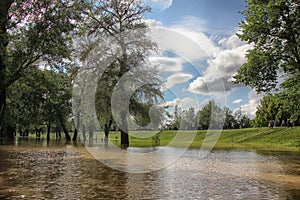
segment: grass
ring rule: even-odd
[[[300,127],[294,127],[290,128],[284,127],[276,127],[272,130],[268,130],[268,128],[264,127],[262,128],[236,129],[232,130],[223,130],[220,135],[218,139],[214,148],[244,148],[249,149],[272,150],[285,150],[300,151]],[[176,131],[164,131],[159,134],[160,146],[164,146],[168,145],[172,146],[179,147],[185,146],[187,140],[193,140],[189,148],[200,148],[206,136],[207,131],[181,131],[179,138],[176,143],[170,145],[170,141],[172,141],[178,132]],[[153,141],[151,137],[145,138],[136,137],[130,136],[130,146],[137,147],[148,147],[153,145]],[[119,133],[115,132],[110,136],[118,137]],[[217,132],[211,131],[210,135],[218,134]],[[135,132],[133,135],[138,136]],[[115,143],[118,144],[119,140]],[[140,134],[143,135],[142,131]]]
[[[248,149],[271,150],[285,150],[300,151],[300,127],[294,127],[290,128],[286,127],[276,127],[272,130],[268,130],[268,128],[265,127],[261,128],[236,129],[219,131],[220,135],[218,138],[214,148],[243,148]],[[157,132],[145,131],[138,131],[130,132],[130,147],[136,147],[167,146],[179,147],[200,148],[202,145],[205,138],[208,142],[210,137],[218,136],[218,131],[210,131],[207,138],[207,131],[203,130],[195,131],[191,131],[187,130],[183,131],[166,131],[160,132],[158,137],[155,136]],[[109,140],[116,145],[120,145],[120,132],[110,132]],[[94,135],[94,141],[100,142],[104,138],[104,134],[100,132],[96,132]],[[55,139],[54,134],[51,134],[51,140]],[[43,137],[46,136],[44,133]],[[34,137],[35,135],[30,136]]]

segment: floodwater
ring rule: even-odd
[[[12,145],[0,146],[0,199],[131,199],[231,199],[300,199],[300,152],[262,152],[239,150],[214,150],[205,157],[199,158],[199,149],[189,149],[173,163],[156,171],[145,173],[130,173],[111,168],[95,158],[94,153],[81,144],[75,145],[68,145],[61,143],[51,143],[47,145],[42,142],[32,142],[28,141]],[[128,148],[129,152],[145,152],[149,150],[142,148]],[[93,148],[93,151],[101,151],[101,148]],[[166,148],[173,152],[177,151],[171,148]],[[107,156],[110,151],[109,147],[106,151]],[[116,152],[112,151],[111,156]],[[119,157],[114,157],[116,161]]]

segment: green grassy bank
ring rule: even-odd
[[[271,150],[285,150],[300,151],[300,127],[294,127],[290,128],[284,127],[276,127],[272,130],[267,130],[269,129],[264,127],[262,128],[258,128],[240,129],[217,131],[212,131],[208,133],[209,136],[216,136],[220,135],[218,139],[214,148],[243,148],[248,149]],[[186,141],[192,141],[190,148],[200,148],[206,136],[208,131],[163,131],[156,137],[154,132],[134,132],[130,133],[130,146],[135,147],[147,147],[156,145],[163,146],[168,145],[178,147],[182,147],[186,145]],[[119,132],[111,132],[109,137],[110,141],[118,145],[120,143],[119,138]],[[170,143],[173,139],[177,141],[174,144]],[[209,137],[205,140],[209,142]],[[176,135],[177,139],[174,139]]]
[[[167,146],[180,147],[201,148],[205,138],[205,144],[210,141],[215,141],[209,138],[213,137],[217,143],[214,146],[215,149],[240,148],[245,149],[249,149],[283,151],[300,151],[300,127],[294,127],[290,128],[286,127],[276,127],[272,130],[268,130],[268,128],[264,127],[262,128],[236,129],[231,130],[213,131],[206,132],[205,130],[195,131],[186,130],[182,131],[164,131],[160,133],[148,131],[138,131],[130,132],[130,147],[136,147]],[[109,139],[111,142],[119,146],[120,144],[120,132],[110,132]],[[104,133],[96,132],[93,137],[95,142],[102,142],[104,137]],[[51,140],[55,140],[55,134],[51,134]],[[46,135],[42,134],[42,139],[45,139]],[[29,137],[35,138],[34,134]]]

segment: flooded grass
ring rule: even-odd
[[[106,165],[104,160],[109,161],[111,165],[118,163],[119,167],[132,168],[134,163],[128,156],[129,152],[141,153],[145,159],[150,159],[148,153],[163,148],[174,153],[176,149],[169,147],[143,148],[131,147],[121,155],[117,152],[100,147],[96,144],[87,146],[51,142],[47,146],[44,142],[26,141],[14,145],[0,146],[0,199],[226,199],[300,199],[300,152],[284,152],[244,150],[214,150],[209,152],[205,158],[199,158],[199,149],[188,149],[185,153],[172,163],[158,170],[147,173],[129,173],[117,170]],[[137,161],[141,166],[148,160]],[[92,154],[90,150],[97,152]]]

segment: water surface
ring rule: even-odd
[[[203,159],[199,159],[199,149],[190,149],[174,163],[167,167],[154,172],[133,174],[120,171],[108,167],[96,159],[81,145],[69,145],[52,143],[48,146],[43,143],[23,142],[16,145],[0,146],[0,199],[300,199],[300,152],[263,152],[232,150],[214,150]],[[130,151],[139,152],[147,152],[147,149],[139,148],[131,148]]]

